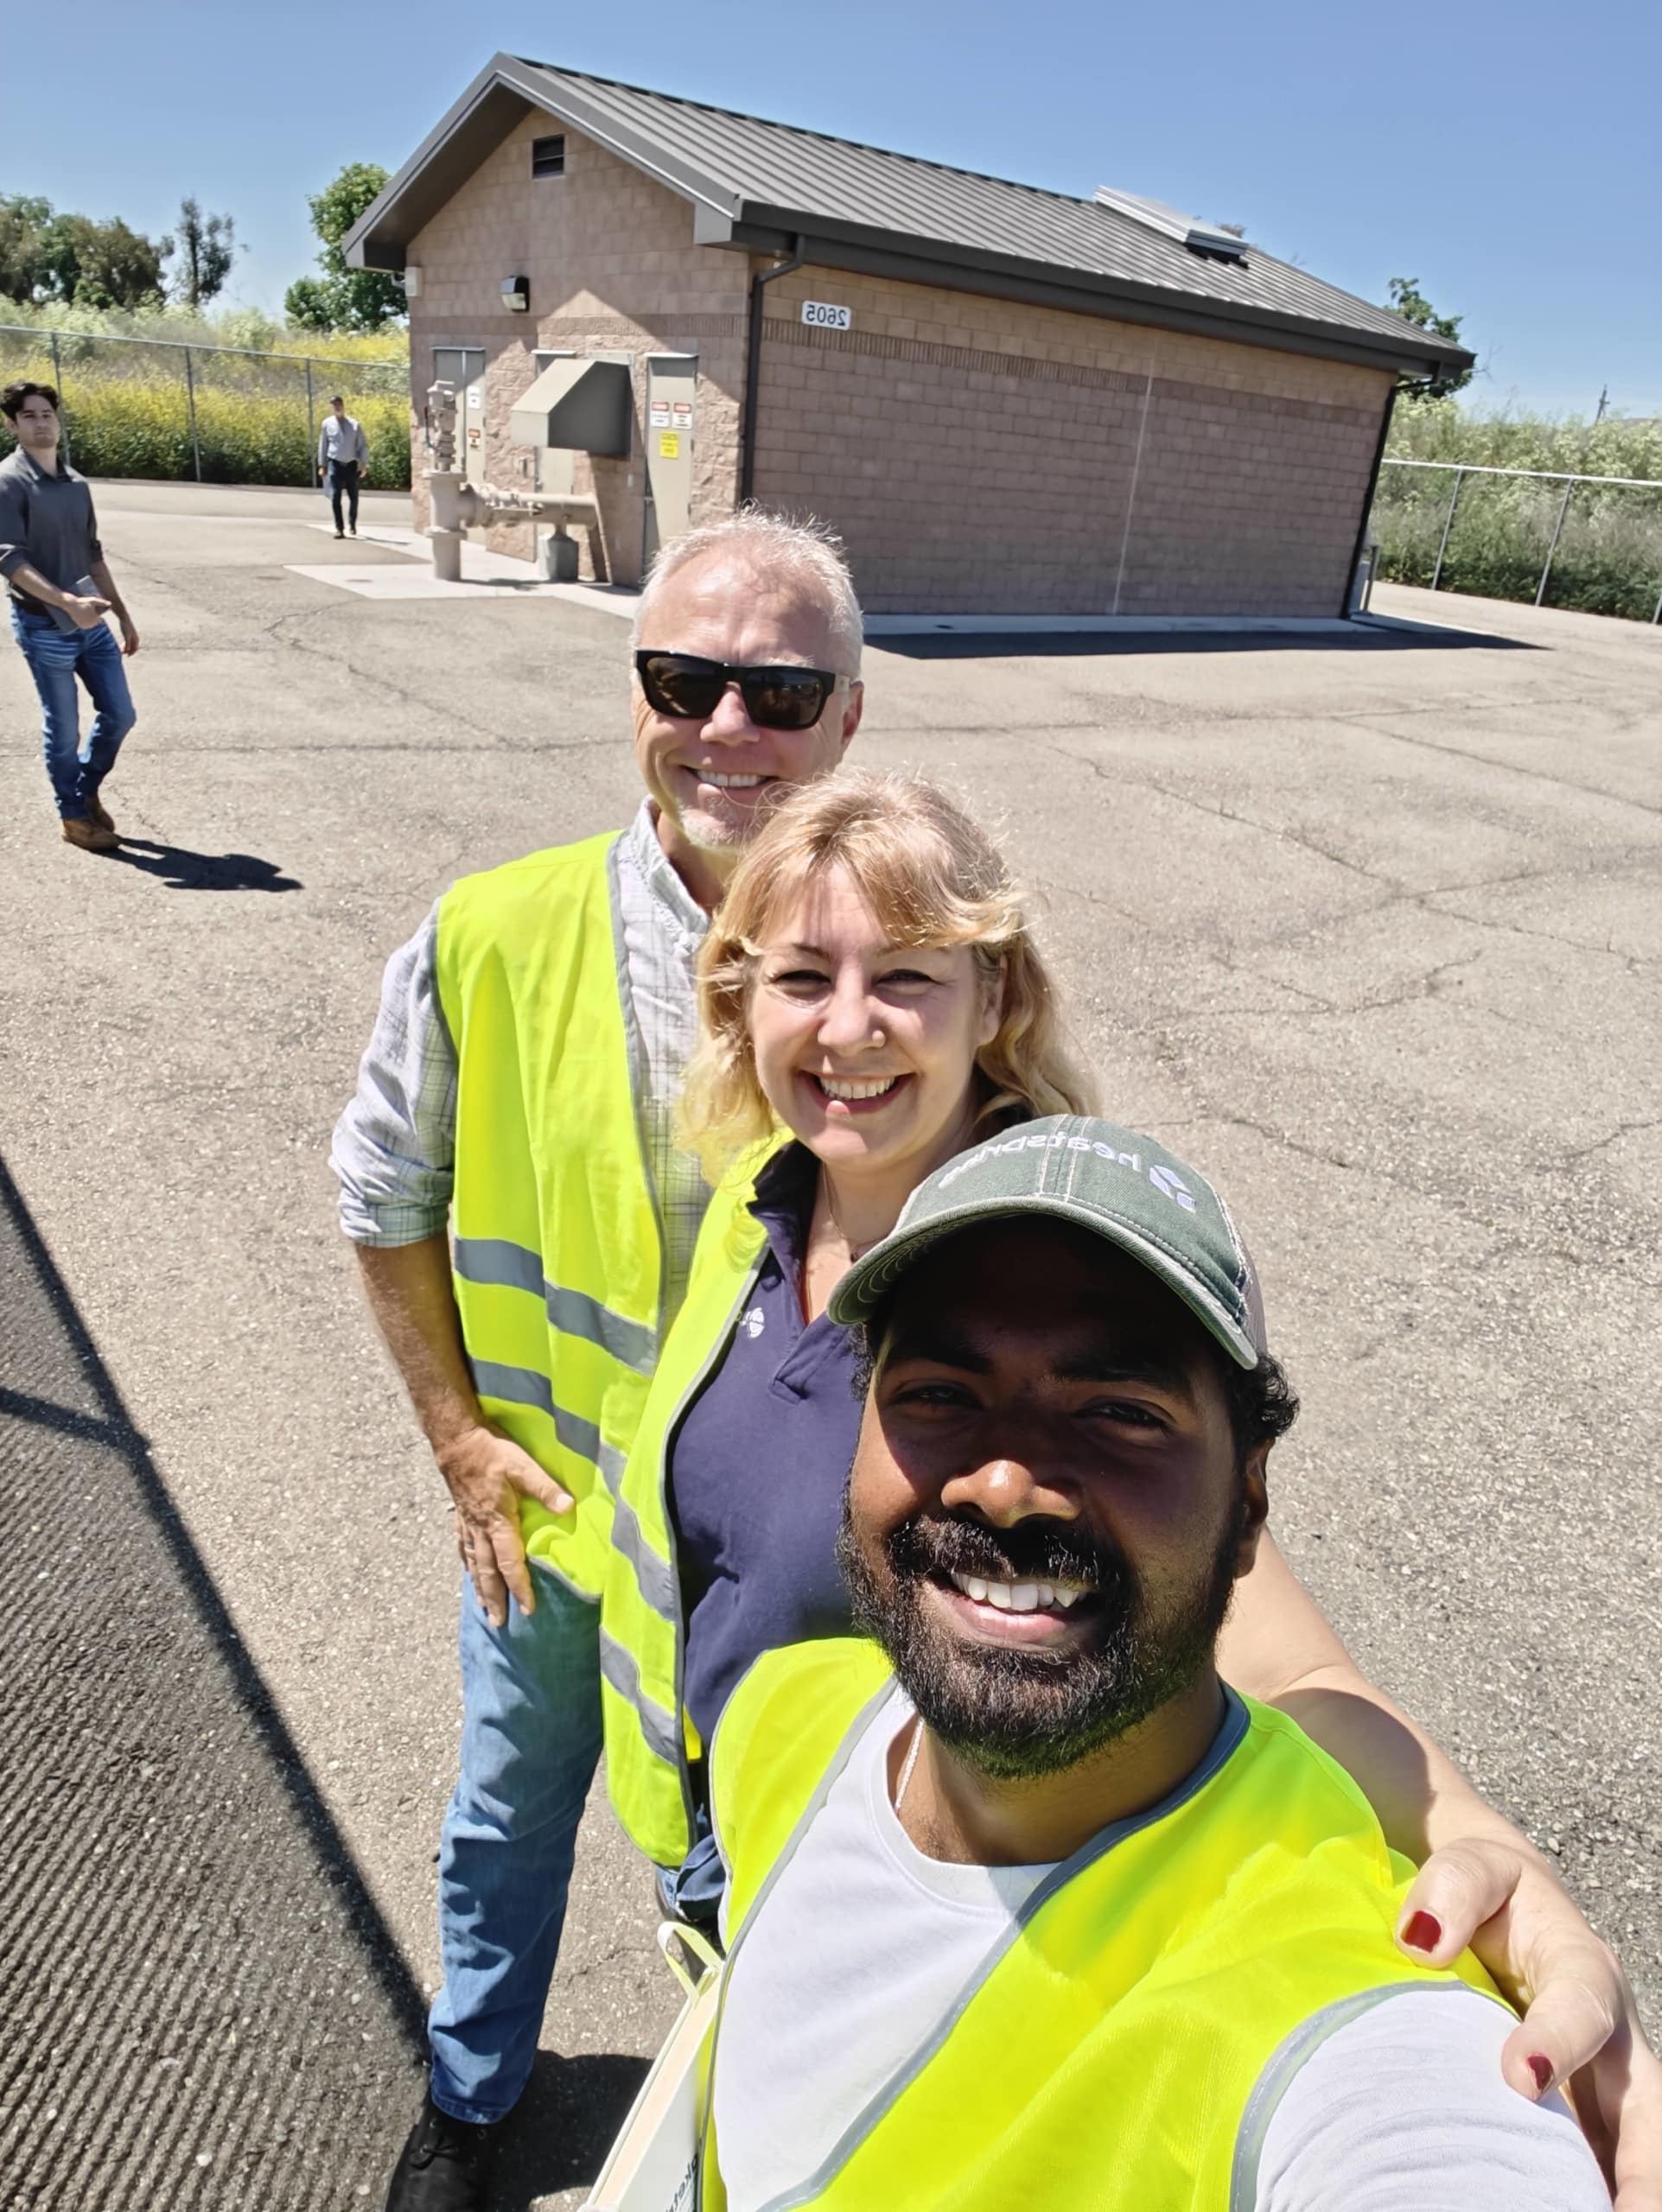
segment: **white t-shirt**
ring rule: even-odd
[[[912,1710],[897,1691],[875,1715],[790,1863],[746,1930],[729,1972],[713,2082],[714,2115],[729,2212],[758,2212],[804,2190],[899,2071],[933,2036],[1050,1867],[987,1868],[938,1862],[916,1851],[889,1803],[886,1756]],[[1533,2107],[1505,2086],[1497,2062],[1511,2022],[1499,2006],[1472,1992],[1431,1986],[1407,1990],[1356,2014],[1319,2041],[1280,2096],[1262,2137],[1253,2212],[1608,2212],[1608,2198],[1589,2151],[1560,2099]]]

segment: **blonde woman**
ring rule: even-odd
[[[1040,1114],[1092,1111],[1092,1089],[1070,1060],[1054,1014],[1055,995],[1000,855],[957,805],[924,784],[874,775],[844,775],[781,806],[731,884],[699,956],[702,1038],[686,1077],[682,1129],[715,1185],[681,1313],[665,1345],[622,1488],[601,1631],[609,1789],[627,1829],[662,1867],[679,1867],[695,1840],[701,1805],[700,1755],[731,1688],[764,1649],[847,1630],[847,1605],[834,1557],[843,1489],[860,1417],[850,1338],[825,1313],[831,1292],[849,1266],[892,1228],[915,1185],[981,1134]],[[706,1848],[678,1885],[679,1901],[697,1910],[701,1875],[720,1871]]]
[[[704,1808],[704,1754],[729,1693],[762,1650],[850,1629],[834,1546],[860,1415],[853,1345],[825,1309],[843,1273],[891,1230],[918,1182],[990,1130],[1050,1113],[1094,1113],[1093,1087],[1071,1060],[1024,906],[995,847],[957,805],[927,785],[895,777],[843,774],[786,798],[735,873],[699,957],[702,1038],[686,1077],[683,1131],[716,1185],[681,1312],[668,1338],[621,1484],[601,1628],[608,1790],[624,1827],[659,1867],[665,1903],[694,1918],[713,1918],[723,1878]],[[1391,1843],[1416,1860],[1438,1851],[1404,1903],[1401,1939],[1414,1955],[1444,1965],[1471,1941],[1508,1994],[1538,2006],[1506,2047],[1507,2080],[1531,2097],[1599,2046],[1632,1999],[1608,1955],[1525,1838],[1483,1803],[1441,1752],[1363,1677],[1271,1544],[1241,1585],[1220,1650],[1221,1672],[1244,1691],[1287,1707],[1371,1796]],[[1642,2157],[1657,2109],[1652,2057],[1624,2025],[1610,2039],[1602,2085],[1613,2121],[1626,2100],[1624,2145]]]

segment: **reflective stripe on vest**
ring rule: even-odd
[[[655,1332],[609,1310],[589,1294],[547,1281],[539,1254],[502,1239],[457,1237],[453,1243],[453,1262],[456,1274],[472,1283],[504,1285],[525,1290],[543,1300],[551,1326],[597,1345],[649,1378],[657,1359]]]
[[[713,1194],[692,1262],[686,1298],[665,1342],[623,1475],[614,1524],[614,1547],[602,1599],[602,1640],[628,1657],[629,1666],[602,1667],[608,1792],[621,1822],[640,1848],[660,1866],[678,1866],[691,1845],[691,1760],[701,1748],[681,1702],[685,1629],[667,1494],[667,1458],[679,1421],[725,1351],[761,1267],[766,1234],[748,1209],[756,1173],[774,1147],[772,1142],[738,1162]]]
[[[662,1332],[663,1238],[639,1116],[646,1071],[629,999],[615,874],[617,838],[605,836],[547,851],[456,883],[439,904],[436,966],[440,1000],[459,1062],[452,1216],[453,1280],[471,1372],[485,1413],[576,1500],[575,1510],[557,1516],[528,1498],[519,1508],[525,1548],[585,1597],[599,1598],[610,1548],[614,1506]]]
[[[1468,1954],[1453,1972],[1417,1967],[1395,1949],[1391,1930],[1412,1868],[1392,1854],[1357,1787],[1283,1715],[1231,1694],[1226,1726],[1207,1762],[1162,1803],[1105,1829],[1043,1881],[932,2033],[907,2052],[823,2164],[764,2212],[813,2205],[832,2212],[1005,2211],[1013,2203],[1041,2212],[1231,2212],[1255,2163],[1256,2118],[1318,2044],[1332,2008],[1398,1989],[1491,1985]],[[869,1644],[831,1640],[766,1656],[731,1697],[712,1748],[712,1798],[717,1835],[730,1871],[729,1974],[742,1970],[744,1940],[866,1720],[888,1694],[881,1657]],[[725,2207],[712,2122],[707,2120],[698,2202],[709,2212]],[[718,2018],[712,2061],[712,2113],[723,2065]]]

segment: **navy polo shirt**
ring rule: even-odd
[[[758,1278],[720,1363],[679,1424],[669,1457],[669,1491],[677,1536],[686,1632],[683,1696],[706,1747],[729,1696],[755,1659],[771,1648],[851,1632],[849,1604],[834,1555],[843,1498],[862,1415],[854,1385],[856,1358],[850,1333],[824,1314],[810,1325],[804,1320],[799,1282],[819,1164],[805,1147],[793,1143],[763,1169],[751,1207],[768,1239]]]

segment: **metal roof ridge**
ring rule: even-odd
[[[1082,209],[1102,213],[1101,204],[1090,198],[923,156],[798,124],[646,86],[516,54],[513,58],[523,66],[555,76],[616,90],[717,117],[754,124],[767,129],[903,162],[909,165],[1030,194]]]

